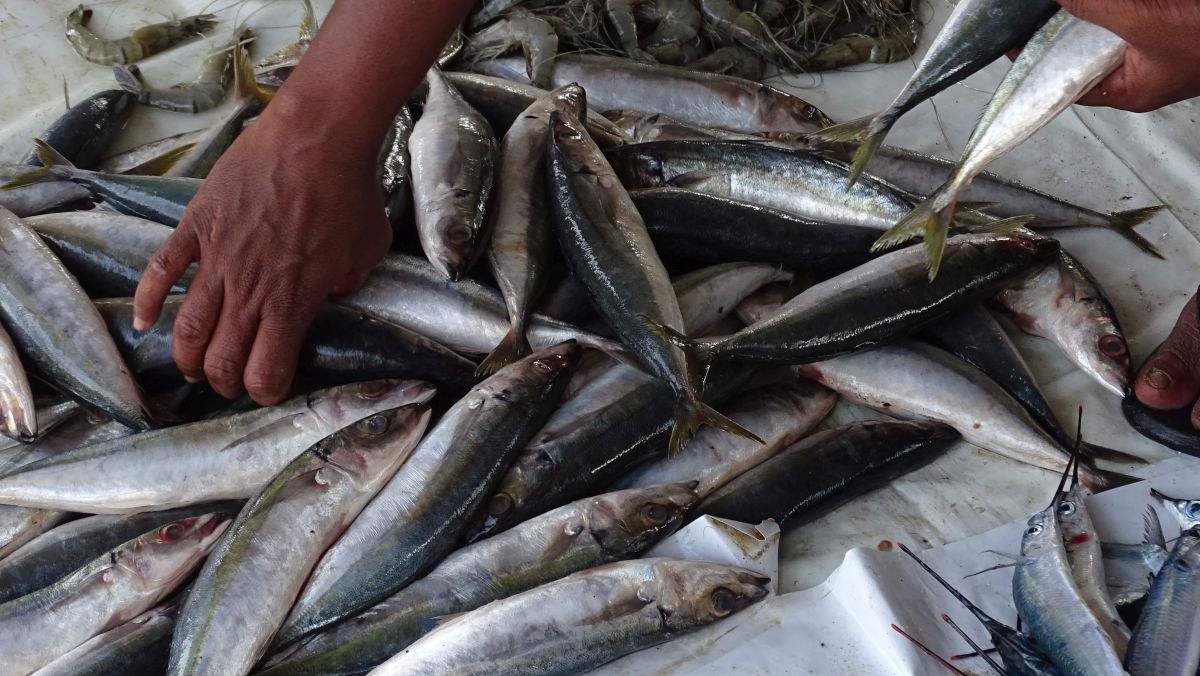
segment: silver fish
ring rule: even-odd
[[[706,336],[745,299],[766,285],[778,283],[787,284],[792,282],[793,274],[777,265],[762,263],[725,263],[702,268],[678,277],[672,280],[683,320],[684,336]]]
[[[39,432],[35,406],[28,378],[12,340],[0,324],[0,433],[5,435],[19,442],[28,443],[34,440]]]
[[[182,153],[195,144],[196,140],[207,132],[206,127],[169,136],[146,143],[103,159],[95,166],[96,170],[109,173],[160,174],[170,168]]]
[[[1193,527],[1182,534],[1154,583],[1133,636],[1126,661],[1126,667],[1132,676],[1194,676],[1200,669],[1200,527]]]
[[[768,579],[740,568],[718,564],[664,559],[643,559],[597,567],[484,606],[436,629],[371,672],[376,676],[424,675],[447,672],[463,676],[508,673],[570,674],[587,671],[629,653],[644,649],[737,613],[766,597]]]
[[[8,209],[19,217],[30,216],[77,201],[87,200],[91,198],[91,193],[84,187],[68,181],[51,179],[39,181],[16,187],[0,190],[0,208]],[[0,165],[0,185],[15,179],[29,171],[29,166],[25,164],[18,165]]]
[[[1152,488],[1151,495],[1160,501],[1176,519],[1182,529],[1192,528],[1200,525],[1200,499],[1187,499],[1170,497]]]
[[[39,676],[103,676],[111,674],[159,673],[165,667],[171,634],[174,628],[178,606],[174,603],[149,610],[129,621],[92,638],[35,672]]]

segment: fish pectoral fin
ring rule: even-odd
[[[476,377],[484,377],[489,376],[504,367],[516,361],[529,353],[531,348],[521,326],[513,326],[508,333],[486,358],[478,366],[475,373]]]
[[[987,234],[1004,235],[1011,234],[1020,228],[1026,226],[1034,220],[1034,216],[1023,215],[994,221],[970,227],[969,232],[976,234]]]
[[[689,189],[700,186],[713,178],[713,174],[701,171],[694,171],[678,175],[666,181],[665,186],[674,187],[685,189]]]
[[[1151,544],[1165,549],[1166,545],[1165,536],[1163,532],[1161,522],[1156,511],[1153,506],[1148,504],[1143,519],[1143,544]]]
[[[233,452],[242,447],[266,440],[283,430],[290,427],[293,432],[296,428],[295,421],[305,414],[295,413],[268,424],[228,444],[218,452],[222,454]]]

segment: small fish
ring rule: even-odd
[[[37,671],[38,676],[105,676],[109,674],[138,674],[165,673],[172,633],[174,629],[178,607],[176,602],[150,610],[118,626],[92,638]]]
[[[1182,529],[1188,529],[1200,526],[1200,499],[1185,499],[1169,497],[1154,489],[1151,489],[1151,495],[1161,502],[1176,519]]]
[[[55,148],[73,163],[83,169],[90,169],[99,162],[117,135],[126,125],[134,109],[135,98],[128,93],[118,90],[106,90],[90,96],[69,109],[45,130],[40,138]],[[37,166],[42,164],[35,148],[22,159],[22,164]]]
[[[384,207],[385,213],[398,240],[402,226],[407,227],[407,219],[413,218],[412,207],[412,162],[409,149],[409,145],[414,125],[412,114],[407,105],[402,107],[390,126],[384,141],[379,170],[380,183],[385,199]]]
[[[1200,526],[1193,526],[1182,534],[1153,584],[1130,644],[1125,666],[1132,676],[1194,676],[1200,669]]]

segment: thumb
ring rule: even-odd
[[[1130,42],[1136,42],[1131,36],[1135,37],[1151,25],[1150,19],[1142,7],[1143,3],[1126,0],[1056,0],[1067,12],[1084,21],[1098,25],[1115,33]]]

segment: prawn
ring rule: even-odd
[[[553,28],[548,22],[524,10],[516,10],[471,37],[462,57],[468,61],[480,61],[497,57],[517,47],[521,48],[525,55],[528,75],[533,86],[549,88],[553,72],[555,58],[558,52],[558,37]]]
[[[733,45],[720,48],[705,56],[686,64],[687,68],[694,70],[734,76],[757,81],[763,77],[766,68],[765,61],[752,52],[738,45]]]
[[[216,16],[212,14],[196,15],[173,21],[144,26],[132,32],[129,36],[114,40],[103,38],[86,28],[92,16],[92,11],[81,5],[66,16],[66,37],[78,55],[90,62],[101,65],[130,64],[165,50],[189,38],[198,36],[216,27]]]
[[[777,40],[761,17],[752,12],[740,11],[731,0],[700,0],[700,9],[704,16],[706,29],[711,33],[714,41],[727,45],[732,44],[739,44],[765,59],[783,68],[807,69],[808,65],[806,57]]]
[[[655,63],[656,59],[649,53],[641,48],[639,44],[637,23],[634,14],[633,6],[638,0],[606,0],[606,11],[609,21],[616,35],[621,48],[628,57],[643,62]]]
[[[699,34],[702,21],[700,13],[691,0],[658,0],[657,24],[654,30],[643,42],[643,47],[653,55],[657,49],[670,45],[682,45],[695,42]]]
[[[224,98],[232,74],[233,52],[237,47],[253,37],[249,29],[243,29],[227,44],[205,58],[202,64],[199,75],[192,82],[179,84],[167,89],[147,88],[136,65],[128,66],[117,64],[113,66],[116,79],[123,89],[135,95],[139,103],[175,112],[199,113],[216,107]]]

